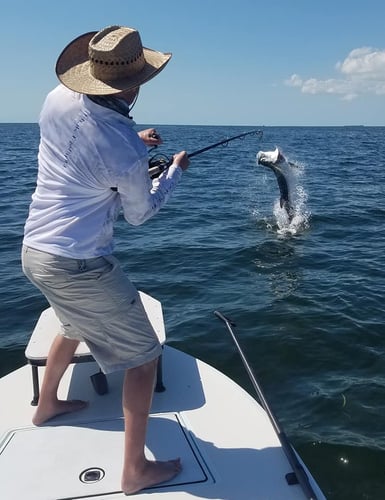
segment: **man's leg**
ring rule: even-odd
[[[132,494],[144,488],[169,480],[181,471],[180,458],[163,462],[146,460],[144,451],[148,416],[150,411],[156,371],[157,359],[139,367],[126,370],[123,389],[123,411],[125,422],[125,451],[122,481],[122,489],[125,494]]]
[[[38,404],[35,414],[32,421],[35,425],[40,425],[46,421],[60,414],[75,411],[83,408],[87,406],[87,402],[76,400],[58,400],[57,393],[60,381],[66,369],[70,363],[78,345],[79,341],[67,338],[61,335],[57,335],[53,342],[49,352]]]

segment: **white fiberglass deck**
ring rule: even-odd
[[[299,486],[288,486],[285,476],[291,469],[266,414],[256,401],[231,380],[213,368],[179,351],[166,346],[163,357],[165,392],[155,393],[151,412],[147,445],[147,456],[162,459],[181,457],[184,468],[182,473],[171,481],[137,494],[136,498],[169,498],[173,500],[196,498],[236,500],[268,499],[285,500],[305,498]],[[93,390],[88,378],[96,369],[95,363],[71,365],[63,381],[61,397],[90,400],[90,405],[86,410],[56,418],[49,425],[37,428],[30,424],[34,408],[30,406],[31,382],[30,368],[26,366],[0,379],[0,396],[9,411],[0,415],[0,478],[1,498],[9,500],[40,500],[90,498],[102,499],[127,498],[119,491],[123,441],[121,399],[122,374],[108,376],[110,392],[100,397]],[[324,498],[320,491],[318,498]]]

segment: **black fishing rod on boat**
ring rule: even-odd
[[[291,474],[287,474],[286,477],[288,484],[294,484],[299,483],[308,500],[317,500],[317,497],[306,473],[290,443],[286,435],[279,425],[277,420],[268,404],[261,388],[257,381],[255,376],[244,354],[232,328],[236,325],[233,322],[218,311],[214,311],[215,315],[226,324],[228,330],[236,346],[243,363],[263,408],[267,414],[279,439],[283,449],[293,470],[295,477],[293,478]]]
[[[170,158],[163,154],[157,154],[152,157],[149,161],[149,171],[151,179],[157,177],[172,164],[173,158]],[[221,145],[227,145],[231,141],[250,135],[256,135],[260,140],[263,134],[262,130],[253,130],[228,138],[227,138],[214,144],[210,145],[188,154],[188,159],[193,157],[209,150],[217,147]],[[155,134],[154,138],[158,138],[157,134]]]

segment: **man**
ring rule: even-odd
[[[61,84],[47,96],[40,117],[41,136],[38,159],[39,166],[37,182],[25,228],[22,259],[24,273],[43,292],[62,324],[63,335],[58,335],[50,349],[38,406],[32,422],[37,426],[60,414],[80,410],[88,404],[83,401],[64,401],[57,398],[59,383],[80,341],[84,340],[104,373],[125,369],[122,401],[125,424],[125,452],[121,486],[124,493],[129,494],[170,479],[182,469],[179,459],[162,462],[148,461],[144,454],[146,427],[152,396],[157,360],[161,351],[158,339],[147,317],[137,291],[122,271],[118,262],[113,256],[113,224],[120,210],[129,223],[139,225],[157,213],[170,197],[189,162],[186,151],[174,155],[172,165],[154,181],[149,177],[146,145],[161,144],[161,139],[153,128],[136,134],[133,128],[134,123],[128,115],[138,95],[139,87],[159,73],[169,61],[171,54],[159,52],[143,47],[139,33],[131,28],[112,26],[101,31],[84,34],[70,43],[57,59],[56,72]]]

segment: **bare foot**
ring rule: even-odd
[[[32,419],[34,425],[38,426],[50,419],[65,413],[68,413],[80,410],[85,408],[88,406],[88,402],[80,400],[58,400],[53,404],[39,404],[39,405]]]
[[[122,490],[125,495],[130,495],[143,489],[169,480],[176,476],[182,469],[180,458],[167,461],[150,461],[146,460],[142,470],[138,471],[130,471],[124,470],[122,480]]]

